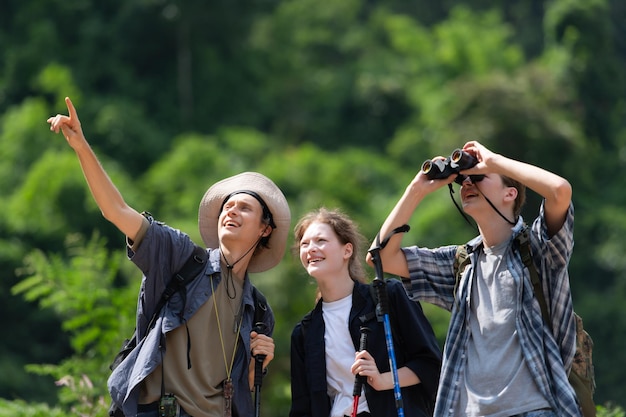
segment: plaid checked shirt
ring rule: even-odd
[[[524,228],[521,216],[514,228],[505,258],[517,288],[518,312],[515,319],[524,359],[539,389],[558,416],[581,416],[574,391],[568,381],[568,376],[576,349],[576,330],[569,282],[568,265],[573,249],[573,232],[574,210],[571,204],[561,230],[549,239],[544,221],[544,207],[542,203],[539,215],[534,221],[530,230],[530,238],[533,261],[541,279],[552,323],[552,330],[544,324],[539,305],[534,295],[528,271],[524,266],[519,253],[513,246],[514,238]],[[470,287],[477,255],[476,251],[482,244],[482,238],[478,236],[469,242],[468,252],[472,262],[465,269],[455,296],[454,291],[455,284],[454,263],[457,245],[430,249],[413,246],[403,248],[407,261],[410,274],[409,279],[403,279],[406,291],[414,299],[434,304],[452,312],[444,350],[442,370],[434,415],[438,417],[463,415],[464,410],[456,410],[460,392],[462,369],[465,365],[469,334],[467,328],[470,312],[469,301]]]

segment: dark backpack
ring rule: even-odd
[[[152,329],[161,310],[170,298],[194,279],[204,269],[208,254],[206,250],[196,245],[194,250],[181,269],[170,281],[166,287],[156,307],[146,330],[144,337]],[[109,367],[111,371],[117,368],[121,362],[125,359],[138,344],[136,328],[132,336],[124,341],[120,350]],[[255,306],[254,325],[263,321],[264,315],[268,308],[265,296],[253,285],[253,295]],[[108,413],[110,417],[125,417],[121,408],[116,403],[111,402]],[[181,295],[187,294],[183,292]]]
[[[569,376],[569,381],[575,392],[584,417],[596,417],[596,409],[593,397],[595,389],[595,378],[592,357],[593,342],[589,334],[584,330],[582,318],[574,313],[576,324],[576,350],[571,370]],[[543,320],[550,326],[550,319],[542,286],[532,260],[528,230],[526,225],[521,233],[516,236],[515,243],[519,250],[524,264],[530,274],[534,294],[538,301],[541,309]],[[464,270],[470,260],[466,245],[458,245],[454,263],[455,277],[454,292],[455,296]]]

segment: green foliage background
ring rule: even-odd
[[[294,219],[318,206],[340,207],[356,220],[370,240],[425,158],[446,154],[473,138],[508,156],[539,165],[566,177],[573,184],[576,213],[576,245],[570,271],[575,305],[595,343],[596,399],[604,416],[623,416],[626,318],[625,204],[626,126],[626,6],[620,0],[414,1],[384,0],[284,1],[116,0],[103,1],[6,0],[0,4],[0,213],[0,311],[5,319],[0,354],[0,416],[106,415],[108,365],[123,338],[132,332],[139,273],[125,258],[124,237],[103,219],[88,192],[74,154],[61,136],[49,132],[45,121],[50,115],[67,112],[62,99],[69,95],[77,107],[86,134],[113,180],[131,205],[189,233],[198,243],[197,206],[204,191],[215,181],[245,170],[263,171],[285,191]],[[287,416],[289,407],[289,337],[292,327],[313,305],[315,286],[289,252],[278,269],[251,277],[268,297],[276,314],[276,357],[263,387],[264,415]],[[416,212],[404,242],[432,246],[465,241],[475,234],[457,213],[446,192],[428,197]],[[437,307],[424,306],[443,345],[449,316]],[[531,194],[523,216],[532,220],[541,201]]]

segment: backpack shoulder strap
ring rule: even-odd
[[[371,320],[375,318],[382,323],[383,317],[379,314],[378,307],[378,296],[376,290],[372,284],[368,284],[370,296],[374,302],[375,308],[374,306],[374,311],[370,311],[369,313],[359,316],[359,319],[362,325]]]
[[[532,255],[530,249],[530,243],[528,227],[525,225],[522,231],[517,236],[515,239],[520,252],[521,258],[526,268],[528,269],[533,287],[533,291],[537,300],[539,303],[544,321],[548,324],[550,324],[550,318],[541,282],[540,282],[538,274],[532,260]]]
[[[196,244],[193,251],[183,266],[172,278],[168,283],[159,301],[156,306],[146,332],[152,328],[160,311],[170,298],[173,295],[190,282],[201,272],[205,265],[208,257],[207,251]]]
[[[159,313],[169,298],[181,288],[194,279],[201,271],[205,264],[208,257],[206,250],[196,245],[192,253],[178,273],[171,279],[158,302],[144,333],[144,338],[154,326]],[[130,339],[126,339],[121,349],[109,367],[113,371],[136,346],[139,342],[136,328]]]
[[[254,286],[253,287],[254,313],[254,321],[253,323],[255,327],[259,323],[264,323],[263,319],[267,310],[267,302],[266,298],[263,293]]]
[[[455,281],[453,293],[455,298],[457,293],[461,278],[466,266],[470,261],[467,245],[459,245],[458,244],[453,266],[455,275]]]
[[[375,287],[371,283],[368,284],[370,297],[371,297],[374,303],[374,310],[366,314],[359,316],[359,320],[362,326],[374,319],[379,323],[383,323],[384,319],[384,315],[380,312],[378,293]],[[394,309],[390,308],[388,312],[390,317],[391,328],[391,332],[394,343],[402,349],[405,344],[401,332],[397,330],[397,327],[401,325],[394,313]]]
[[[207,251],[199,246],[196,245],[193,251],[181,269],[176,273],[168,284],[163,294],[163,298],[168,299],[176,292],[193,280],[200,272],[204,268],[208,255]]]

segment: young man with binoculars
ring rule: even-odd
[[[467,244],[469,261],[457,280],[458,258],[456,244],[432,249],[416,246],[402,247],[402,236],[394,235],[380,251],[380,258],[385,272],[403,277],[405,288],[414,300],[429,302],[451,311],[451,319],[446,340],[443,363],[435,410],[435,416],[501,416],[548,417],[581,415],[575,393],[567,379],[576,348],[576,330],[569,283],[568,266],[573,247],[573,210],[571,185],[563,178],[536,166],[514,160],[493,152],[473,140],[447,158],[433,158],[412,180],[380,230],[381,239],[408,222],[417,207],[426,195],[454,182],[461,184],[462,211],[476,222],[480,234]],[[550,325],[545,324],[530,279],[530,271],[525,266],[515,241],[527,229],[520,213],[525,199],[526,186],[544,198],[538,215],[527,230],[535,268],[539,273],[551,319]]]

